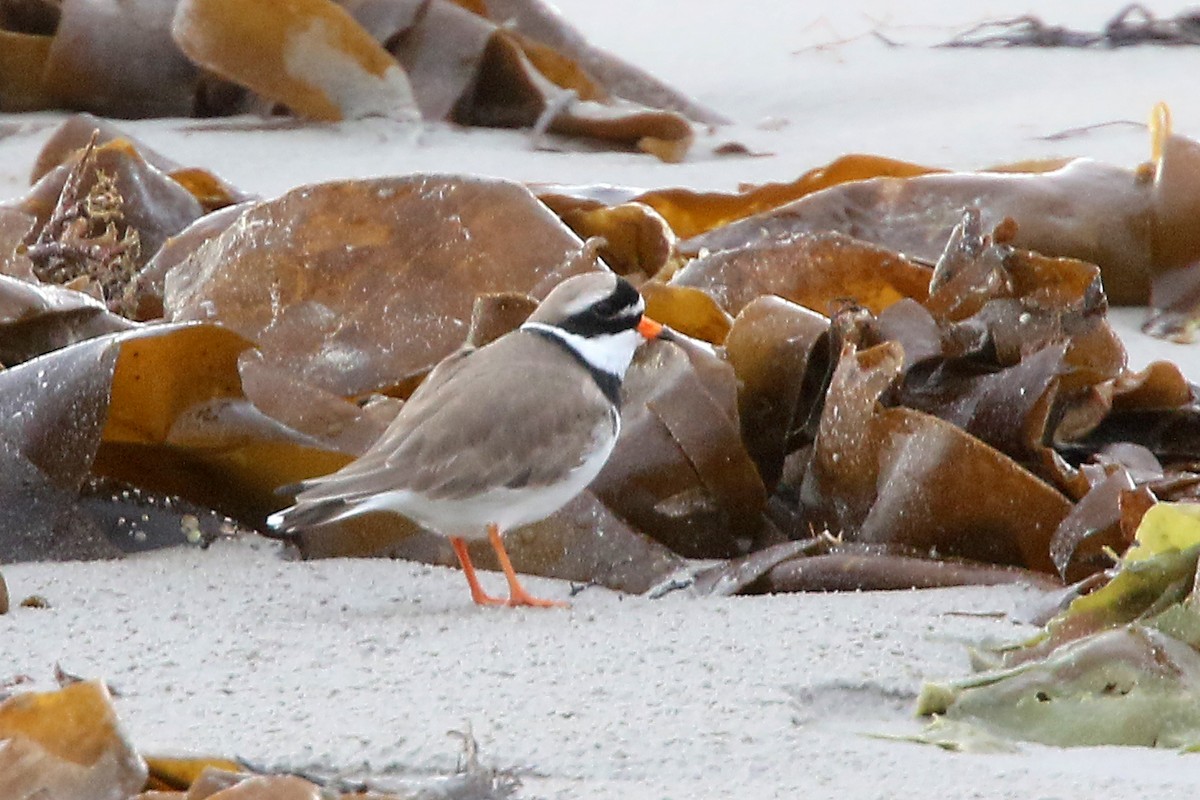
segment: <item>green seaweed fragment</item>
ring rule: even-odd
[[[993,668],[959,680],[926,684],[917,702],[917,715],[934,717],[923,732],[909,739],[949,749],[966,750],[995,749],[995,737],[1060,746],[1130,745],[1178,748],[1186,752],[1200,752],[1200,598],[1196,590],[1200,552],[1200,504],[1158,503],[1148,511],[1139,526],[1136,541],[1120,561],[1110,581],[1100,589],[1077,598],[1034,638],[1020,644],[991,651]]]

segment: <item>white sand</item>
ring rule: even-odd
[[[267,765],[364,771],[379,776],[452,770],[459,747],[445,732],[471,724],[487,763],[520,772],[524,798],[943,798],[1192,797],[1200,765],[1195,756],[1127,748],[1062,750],[1027,745],[1016,755],[966,755],[867,737],[860,732],[913,730],[912,701],[922,681],[963,673],[968,642],[1022,631],[1005,615],[1034,598],[1028,590],[1005,588],[696,600],[678,594],[654,601],[589,589],[566,611],[485,610],[471,606],[458,571],[379,561],[286,562],[267,542],[144,555],[117,563],[10,565],[3,570],[15,599],[42,593],[53,607],[0,616],[0,678],[28,672],[46,683],[56,660],[71,673],[107,677],[122,693],[117,705],[137,745],[145,751],[202,751],[236,755]],[[1036,156],[1085,155],[1131,166],[1148,157],[1147,135],[1137,126],[1115,126],[1056,142],[1036,137],[1115,119],[1141,122],[1158,99],[1172,103],[1177,129],[1200,138],[1194,48],[1111,51],[961,51],[887,47],[869,36],[837,45],[885,21],[889,38],[921,44],[948,37],[969,24],[1026,10],[997,0],[971,5],[932,0],[901,6],[877,0],[839,2],[563,0],[560,7],[599,44],[618,52],[743,123],[719,134],[776,153],[770,158],[702,159],[676,166],[629,154],[566,155],[533,151],[524,133],[399,127],[381,122],[246,134],[234,122],[144,121],[127,127],[177,161],[212,168],[244,189],[270,194],[316,179],[414,171],[469,171],[528,180],[733,188],[739,181],[784,180],[844,152],[868,151],[963,169]],[[0,200],[19,195],[36,152],[58,116],[0,117],[17,132],[0,138]],[[1135,333],[1139,309],[1118,315],[1135,365],[1160,356],[1182,361],[1192,380],[1200,380],[1195,348],[1157,343]],[[1038,5],[1045,20],[1097,28],[1116,7],[1079,0]],[[531,579],[535,592],[565,597],[566,585]],[[1176,13],[1174,4],[1154,3],[1159,13]]]
[[[283,768],[364,770],[377,775],[453,770],[458,746],[445,732],[471,724],[488,764],[518,771],[527,797],[600,798],[734,797],[965,798],[1192,796],[1197,766],[1192,759],[1169,752],[1125,748],[1071,752],[1031,746],[1018,755],[967,755],[865,737],[862,733],[914,730],[910,709],[920,682],[966,671],[966,642],[1021,632],[1003,616],[1030,601],[1035,593],[1015,588],[695,600],[678,594],[655,601],[588,589],[565,611],[477,609],[469,605],[462,577],[455,570],[379,561],[280,562],[272,545],[221,544],[209,551],[160,553],[107,564],[17,565],[4,568],[15,596],[36,592],[50,600],[51,610],[23,610],[0,620],[4,644],[0,674],[26,670],[45,677],[56,660],[73,673],[107,676],[121,693],[118,706],[134,740],[144,751],[198,750],[232,754]],[[531,578],[533,590],[563,597],[566,586]]]

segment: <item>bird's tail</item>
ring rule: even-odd
[[[267,517],[266,524],[280,534],[289,535],[297,533],[303,529],[333,522],[349,517],[361,512],[360,506],[346,498],[331,498],[305,501],[301,500],[289,507],[276,512]]]

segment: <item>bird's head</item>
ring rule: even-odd
[[[644,300],[633,285],[621,277],[609,272],[592,272],[568,278],[550,292],[523,326],[557,338],[570,348],[592,367],[620,378],[624,376],[638,346],[647,340],[666,337],[668,329],[646,316]]]

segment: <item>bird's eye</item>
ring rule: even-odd
[[[598,303],[593,307],[596,314],[602,317],[612,317],[617,312],[618,308],[617,304],[614,299],[610,297]]]

